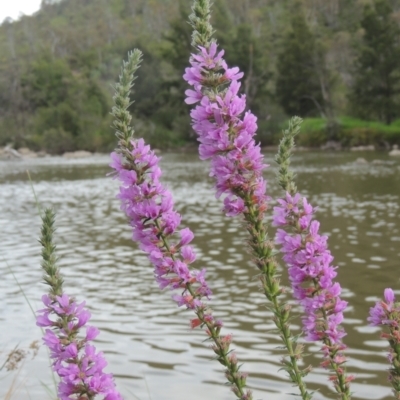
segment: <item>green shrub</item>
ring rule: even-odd
[[[379,122],[373,121],[367,121],[349,117],[342,117],[338,119],[339,125],[338,137],[344,146],[373,145],[382,146],[385,142],[392,144],[400,140],[400,120],[395,121],[393,124],[389,125]]]
[[[179,147],[183,145],[188,142],[177,136],[175,131],[166,128],[162,125],[158,125],[156,124],[152,132],[146,136],[146,140],[152,147],[160,149]]]
[[[384,132],[380,131],[373,128],[363,127],[355,127],[357,128],[345,129],[340,129],[338,135],[339,140],[343,146],[348,147],[357,146],[374,145],[378,145],[384,143]]]
[[[51,128],[43,132],[42,138],[42,148],[46,149],[47,152],[51,154],[61,154],[65,152],[75,150],[74,138],[70,132],[65,131],[61,128]]]
[[[308,118],[304,120],[298,140],[299,145],[311,147],[319,147],[325,143],[331,138],[337,140],[345,147],[368,145],[382,146],[386,144],[400,144],[400,120],[396,120],[390,125],[386,125],[380,122],[368,121],[358,119],[350,117],[341,117],[336,120],[336,125],[334,129],[334,135],[328,131],[328,120],[321,118]]]
[[[22,77],[22,84],[25,97],[30,105],[30,117],[33,121],[30,131],[26,133],[26,144],[37,150],[45,150],[51,153],[61,153],[65,151],[80,150],[97,151],[105,149],[109,150],[110,134],[109,100],[96,81],[72,70],[65,60],[54,59],[47,54],[39,55],[30,70]],[[61,143],[52,143],[58,136]]]
[[[328,141],[328,136],[327,121],[322,118],[306,118],[303,122],[300,135],[298,137],[298,146],[319,147]]]

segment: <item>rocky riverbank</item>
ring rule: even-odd
[[[17,149],[17,150],[9,146],[5,146],[7,147],[0,148],[0,160],[11,160],[39,158],[48,157],[52,156],[43,151],[35,152],[26,147]],[[94,153],[82,150],[71,152],[67,152],[62,155],[63,158],[68,159],[76,159],[89,157],[93,156]]]

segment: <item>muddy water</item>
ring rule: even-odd
[[[24,349],[41,337],[30,310],[11,273],[11,268],[34,309],[40,308],[40,298],[45,289],[41,279],[38,237],[40,225],[33,194],[25,171],[29,169],[37,196],[43,205],[52,206],[57,212],[57,241],[66,292],[86,301],[93,315],[92,323],[102,330],[95,345],[106,353],[109,366],[125,399],[156,400],[210,399],[217,400],[234,399],[223,384],[222,368],[215,362],[201,331],[191,331],[187,325],[192,313],[176,308],[168,292],[160,292],[154,281],[147,259],[130,240],[130,232],[116,200],[117,182],[106,176],[108,159],[102,155],[83,160],[73,161],[58,158],[0,162],[0,301],[0,358],[17,345]],[[391,159],[384,154],[320,153],[297,153],[294,159],[299,188],[317,208],[323,232],[329,235],[329,243],[337,265],[344,296],[349,303],[346,320],[349,369],[357,378],[353,386],[354,399],[383,399],[391,396],[386,376],[386,344],[379,339],[379,329],[365,326],[368,311],[385,287],[392,286],[400,296],[400,159]],[[273,330],[270,313],[258,288],[255,270],[243,246],[246,236],[238,222],[221,215],[220,204],[213,196],[206,164],[199,162],[195,154],[164,154],[162,161],[165,182],[173,192],[177,208],[183,215],[184,224],[196,233],[194,244],[199,257],[196,268],[207,267],[209,281],[214,293],[212,303],[215,314],[225,321],[226,331],[234,334],[234,346],[249,375],[248,383],[254,390],[256,399],[289,399],[293,391],[280,369],[280,344]],[[13,399],[50,399],[46,388],[54,391],[45,350],[41,348],[36,358],[27,357],[18,374],[1,372],[0,399],[10,387],[16,388]],[[311,389],[323,388],[313,398],[318,399],[336,398],[329,388],[326,371],[318,367],[320,348],[312,344],[306,349],[309,355],[306,361],[316,366],[307,379]],[[272,168],[266,172],[271,196],[279,195]],[[368,160],[366,164],[353,163],[360,155]],[[273,166],[272,154],[266,154],[267,160]],[[299,319],[294,319],[294,328],[299,327]]]

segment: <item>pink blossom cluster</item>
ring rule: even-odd
[[[133,240],[137,241],[141,249],[146,252],[154,267],[155,276],[160,288],[180,289],[181,293],[172,296],[179,306],[185,306],[191,309],[206,308],[201,299],[210,296],[211,292],[205,280],[206,269],[190,271],[189,265],[195,261],[196,257],[194,250],[189,244],[193,239],[194,235],[189,228],[178,230],[181,220],[181,215],[174,210],[174,205],[171,193],[160,182],[161,171],[158,164],[158,158],[143,139],[131,141],[132,148],[129,162],[125,161],[121,155],[114,152],[111,156],[113,160],[110,165],[116,172],[118,178],[121,182],[119,197],[122,209],[126,214],[133,229]],[[209,315],[210,323],[213,317]]]
[[[370,315],[368,319],[371,325],[377,326],[381,325],[385,325],[390,327],[399,328],[400,316],[400,304],[396,302],[394,293],[391,288],[387,288],[384,292],[384,297],[385,301],[380,301],[375,304],[375,306],[370,308]],[[400,331],[399,333],[398,341],[400,344]]]
[[[224,194],[224,210],[227,215],[232,216],[245,212],[247,204],[255,205],[261,214],[266,208],[266,182],[262,176],[262,172],[265,167],[259,145],[255,144],[254,138],[257,128],[256,117],[249,111],[245,112],[246,104],[245,95],[239,95],[240,84],[239,80],[244,76],[237,67],[229,68],[223,58],[224,50],[217,52],[217,44],[213,41],[209,48],[198,46],[199,54],[192,54],[190,61],[191,67],[187,68],[183,78],[195,89],[186,91],[186,103],[191,104],[199,103],[191,112],[193,130],[198,134],[200,159],[211,159],[211,175],[216,181],[217,198]]]
[[[307,340],[321,340],[327,345],[324,349],[326,355],[332,350],[331,345],[340,350],[345,348],[341,340],[346,334],[340,325],[343,320],[343,312],[348,303],[340,299],[341,289],[339,283],[333,281],[337,274],[336,267],[332,266],[333,257],[327,247],[327,237],[319,234],[320,223],[313,219],[313,209],[306,199],[301,197],[298,193],[293,196],[287,193],[285,199],[278,199],[279,207],[274,207],[273,220],[273,226],[294,228],[294,233],[289,233],[282,229],[277,229],[276,243],[280,245],[283,253],[283,259],[288,266],[288,271],[293,290],[294,296],[304,308],[303,327]]]
[[[397,399],[400,392],[400,312],[400,303],[396,302],[395,296],[393,290],[390,288],[386,288],[384,292],[384,299],[376,303],[375,306],[370,308],[370,315],[368,319],[371,325],[376,326],[382,325],[387,327],[388,331],[381,334],[381,338],[388,340],[390,347],[390,351],[388,355],[388,359],[392,366],[389,370],[389,378],[395,390],[394,391]]]
[[[38,311],[37,322],[38,326],[47,328],[43,340],[46,345],[50,350],[50,356],[53,361],[53,369],[61,378],[58,388],[58,393],[61,400],[84,399],[123,400],[115,386],[112,374],[108,374],[103,371],[107,364],[101,352],[96,352],[96,347],[88,343],[96,338],[99,333],[97,328],[90,326],[86,326],[86,336],[80,340],[77,336],[81,328],[83,328],[90,319],[90,313],[85,307],[85,302],[78,304],[67,295],[52,297],[45,294],[42,298],[45,308]]]

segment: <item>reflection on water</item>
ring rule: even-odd
[[[182,400],[187,398],[225,400],[234,398],[223,384],[222,368],[214,361],[203,332],[190,330],[188,322],[192,312],[177,309],[166,291],[160,294],[147,259],[130,240],[130,232],[115,198],[117,182],[106,176],[108,159],[101,156],[78,161],[63,160],[58,158],[0,163],[0,252],[0,298],[3,305],[0,312],[0,358],[16,345],[27,346],[42,335],[35,326],[33,317],[7,266],[11,267],[35,309],[40,307],[39,299],[45,288],[40,282],[41,278],[38,237],[40,224],[34,199],[25,170],[30,170],[36,193],[42,204],[52,206],[57,212],[57,243],[67,292],[86,301],[93,315],[92,323],[102,330],[96,345],[105,353],[125,399]],[[386,381],[386,344],[379,339],[379,330],[365,325],[368,309],[388,285],[400,290],[398,273],[400,250],[400,162],[378,153],[363,154],[368,164],[353,164],[359,153],[298,153],[294,159],[300,189],[317,208],[323,231],[330,236],[329,243],[339,269],[339,278],[350,306],[346,316],[349,369],[357,378],[353,386],[354,399],[389,399],[390,389]],[[225,331],[233,333],[235,349],[250,375],[248,382],[254,390],[256,399],[288,399],[292,390],[283,372],[279,372],[280,346],[263,296],[258,287],[256,273],[243,246],[246,236],[239,222],[222,216],[221,206],[212,193],[207,167],[192,154],[167,154],[163,156],[164,181],[172,191],[185,225],[195,232],[195,246],[198,254],[197,269],[206,266],[214,294],[212,303],[215,314],[225,320]],[[52,386],[46,353],[43,348],[36,359],[26,361],[18,380],[21,384],[14,399],[43,399],[47,396],[43,384]],[[336,398],[329,389],[325,370],[316,367],[308,378],[311,390],[323,386],[314,399]],[[274,182],[274,170],[266,171],[270,193],[274,198],[280,193]],[[320,348],[311,344],[307,361],[318,366]],[[0,394],[2,399],[13,377],[9,376],[1,385]],[[268,162],[273,165],[272,154],[267,154]],[[294,320],[295,329],[299,327],[299,320]]]

